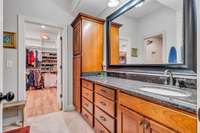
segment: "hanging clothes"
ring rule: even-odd
[[[42,55],[41,50],[37,49],[26,49],[27,66],[30,67],[39,67],[42,61]]]
[[[41,70],[29,70],[31,71],[27,72],[26,77],[27,78],[26,81],[27,88],[31,87],[42,88],[43,88],[44,84],[44,83],[41,72],[39,71]]]

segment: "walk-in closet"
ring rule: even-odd
[[[60,73],[61,55],[60,49],[61,47],[61,39],[60,35],[61,33],[61,29],[40,24],[33,23],[27,22],[25,26],[25,33],[26,55],[26,97],[27,101],[25,109],[25,115],[27,118],[40,115],[58,111],[61,109],[60,104],[60,100],[61,90],[60,86],[58,82]]]

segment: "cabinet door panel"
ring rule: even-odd
[[[160,124],[150,120],[146,120],[149,122],[149,126],[146,130],[145,128],[145,133],[178,133]]]
[[[144,133],[144,129],[143,128],[142,123],[144,119],[144,117],[129,109],[120,105],[119,107],[118,118],[118,133]]]
[[[73,55],[79,55],[81,52],[81,23],[79,22],[73,30]]]
[[[75,108],[79,113],[80,111],[81,106],[80,108],[80,101],[81,103],[80,98],[80,74],[81,70],[80,69],[81,63],[80,56],[74,56],[73,59],[73,103],[75,107]]]
[[[92,21],[84,20],[82,22],[82,72],[97,72],[102,70],[103,58],[103,24],[97,23]]]

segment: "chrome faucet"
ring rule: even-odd
[[[167,69],[164,71],[164,76],[167,76],[167,78],[165,80],[165,85],[168,85],[173,86],[173,74],[171,70]],[[168,83],[168,79],[169,77],[169,85]],[[168,76],[168,75],[169,75],[170,76]]]

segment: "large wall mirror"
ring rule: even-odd
[[[195,69],[195,54],[194,50],[196,41],[194,41],[195,37],[195,10],[193,0],[131,0],[119,9],[109,16],[107,18],[107,40],[108,48],[107,52],[108,56],[108,65],[112,67],[119,66],[127,66],[160,67],[167,67],[178,68]]]

